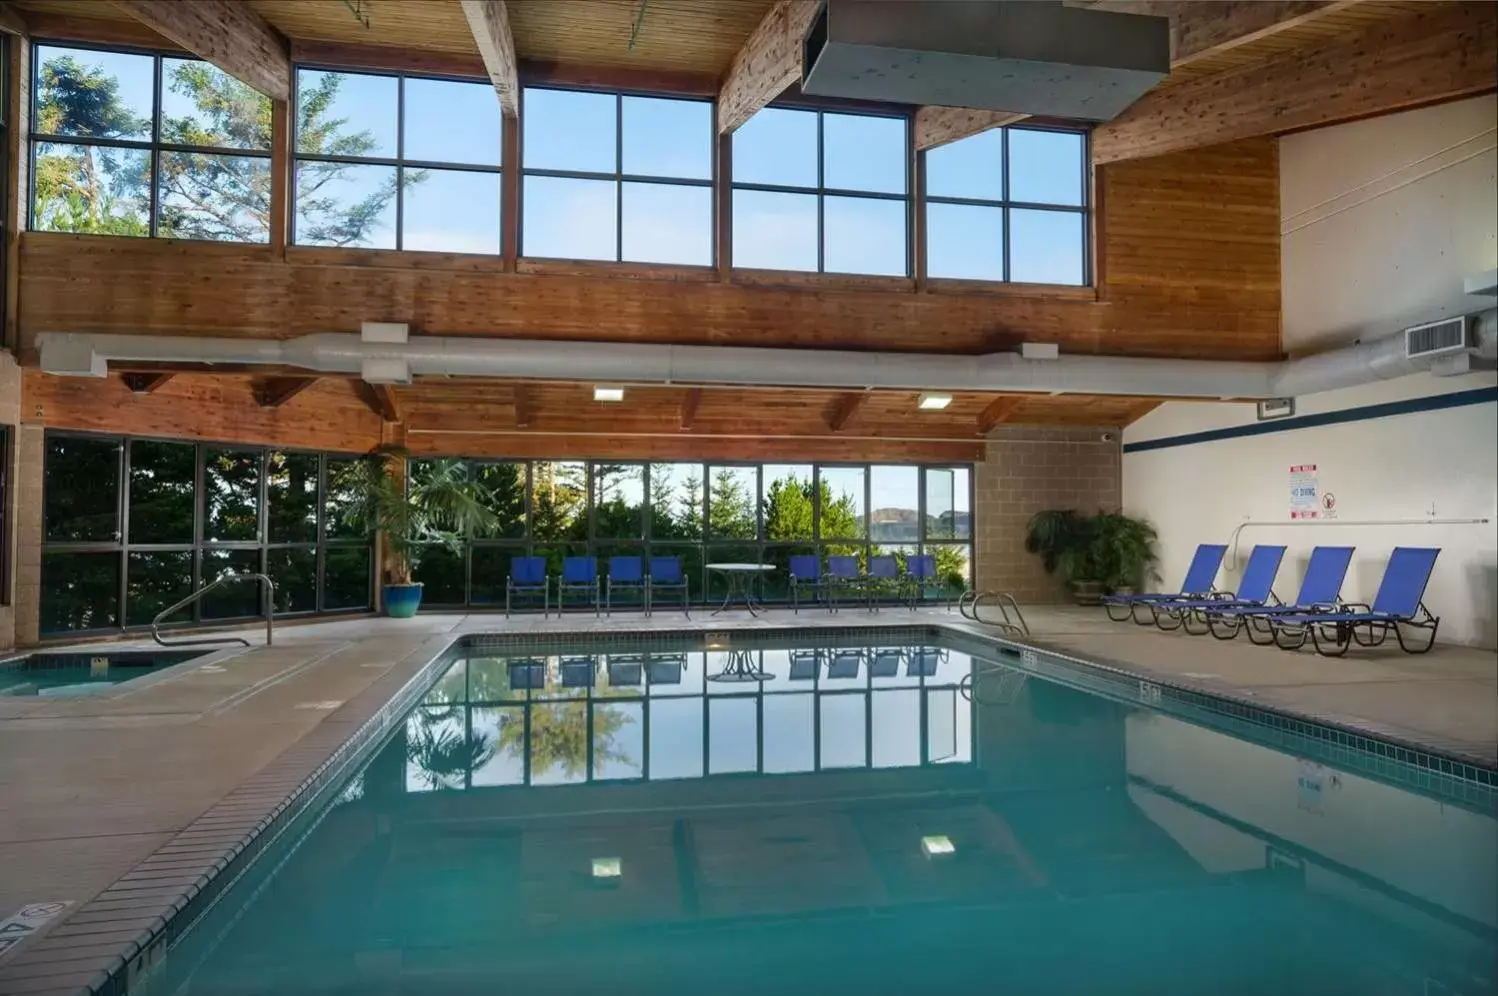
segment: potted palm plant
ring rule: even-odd
[[[344,485],[364,498],[361,505],[367,524],[383,539],[385,553],[383,603],[387,614],[401,619],[413,616],[421,605],[422,585],[412,579],[424,552],[439,547],[460,554],[467,537],[491,534],[498,524],[492,497],[483,485],[468,478],[466,463],[457,459],[439,459],[421,462],[420,469],[402,476],[395,468],[401,462],[412,469],[403,449],[385,447],[376,458],[348,465],[355,478]]]
[[[1145,582],[1160,577],[1154,570],[1159,558],[1156,550],[1157,532],[1150,522],[1115,512],[1100,512],[1094,519],[1096,532],[1097,554],[1102,582],[1112,594],[1132,594]]]
[[[1047,573],[1058,573],[1071,589],[1078,604],[1098,604],[1102,593],[1101,575],[1096,556],[1098,548],[1094,518],[1070,509],[1037,511],[1028,524],[1025,546],[1028,551],[1041,557],[1043,566]]]

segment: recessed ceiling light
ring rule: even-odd
[[[595,879],[616,879],[622,876],[622,859],[617,857],[592,858],[592,874]]]
[[[919,399],[918,406],[919,410],[941,410],[947,408],[952,400],[951,395],[935,393],[923,393]]]
[[[923,851],[927,857],[936,857],[955,853],[955,847],[947,836],[943,835],[923,836],[921,842]]]
[[[604,402],[619,402],[623,400],[625,392],[623,387],[615,387],[598,385],[594,389],[593,396],[595,401]]]

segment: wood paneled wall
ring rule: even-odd
[[[933,280],[920,292],[912,280],[735,274],[721,283],[713,271],[663,267],[524,264],[508,274],[498,258],[293,247],[281,261],[267,248],[27,232],[21,243],[20,304],[23,348],[42,330],[274,337],[356,329],[365,320],[409,321],[416,333],[597,340],[980,353],[1011,348],[1025,340],[1056,342],[1072,352],[1268,361],[1279,356],[1278,203],[1276,152],[1273,139],[1105,167],[1098,182],[1104,207],[1097,223],[1105,281],[1097,290],[984,286]]]

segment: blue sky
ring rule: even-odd
[[[780,189],[735,189],[733,245],[736,266],[816,271],[820,211],[822,267],[829,272],[904,275],[908,268],[906,123],[898,119],[768,107],[733,136],[734,182]],[[710,265],[712,255],[711,188],[684,184],[529,175],[522,186],[522,252],[531,256],[632,261]],[[502,127],[497,103],[488,84],[408,79],[405,85],[404,155],[454,168],[432,169],[407,189],[404,248],[460,252],[499,252],[501,205],[496,175],[462,167],[499,165]],[[711,180],[713,165],[713,119],[709,102],[527,88],[523,145],[526,169],[631,175],[654,180]],[[1005,233],[1002,207],[936,201],[928,206],[928,272],[933,276],[998,280],[1002,275]],[[1010,199],[1044,205],[1081,206],[1083,198],[1082,140],[1074,134],[1012,128],[1007,132]],[[1009,214],[1010,276],[1015,281],[1078,283],[1082,280],[1083,217],[1076,213],[1014,207]],[[927,191],[931,197],[1002,201],[1006,133],[992,131],[927,152]],[[371,156],[394,158],[400,145],[396,77],[346,74],[331,113],[374,140]],[[121,97],[139,116],[148,117],[152,106],[151,60],[145,57],[71,49],[73,56],[118,78]],[[351,204],[393,180],[391,166],[352,167],[322,190]],[[368,242],[373,247],[395,247],[395,211],[392,203]],[[191,113],[190,104],[167,89],[163,111],[174,116]],[[313,86],[325,73],[301,70],[300,86]],[[816,194],[819,177],[830,194]]]

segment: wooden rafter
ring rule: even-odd
[[[734,57],[720,90],[717,103],[717,127],[720,134],[732,133],[801,77],[802,40],[818,11],[818,0],[778,0]]]
[[[977,425],[979,433],[985,435],[999,424],[1008,420],[1022,406],[1027,397],[1023,395],[1005,395],[997,398],[986,407],[978,416]]]
[[[133,393],[144,394],[155,393],[175,376],[171,373],[146,373],[126,372],[121,374],[121,379]]]
[[[312,377],[275,377],[266,380],[255,387],[254,392],[257,404],[261,407],[279,407],[313,385],[317,379]]]
[[[1183,66],[1249,42],[1256,41],[1350,5],[1351,0],[1223,0],[1209,3],[1202,0],[1068,0],[1070,5],[1110,11],[1168,17],[1171,22],[1172,67]],[[1026,114],[958,108],[924,107],[916,113],[914,131],[917,149],[928,149],[1024,119]]]
[[[357,397],[374,413],[379,416],[383,422],[395,423],[401,421],[398,404],[392,386],[385,384],[371,384],[361,379],[353,379],[351,383]]]
[[[27,24],[20,14],[7,3],[0,3],[0,31],[9,34],[21,37],[25,37],[29,34]]]
[[[1261,63],[1152,92],[1093,135],[1093,160],[1102,163],[1149,157],[1206,146],[1324,126],[1498,90],[1498,7],[1487,3],[1434,4],[1401,18],[1377,23],[1359,32],[1293,51]]]
[[[516,117],[518,113],[518,65],[505,0],[461,0],[461,6],[484,62],[485,68],[497,94],[502,112],[506,117]]]
[[[534,411],[533,400],[530,389],[527,385],[515,384],[512,388],[512,400],[515,428],[520,429],[530,428],[532,424]]]
[[[258,14],[241,0],[115,0],[115,5],[151,29],[275,100],[289,100],[291,86],[291,65],[286,41]]]
[[[839,432],[845,427],[862,405],[867,396],[866,391],[841,395],[832,405],[826,420],[829,429],[834,432]]]
[[[691,430],[695,423],[697,413],[701,400],[702,388],[690,388],[685,393],[682,399],[680,415],[680,428],[684,431]]]
[[[1148,414],[1164,403],[1164,399],[1154,398],[1145,398],[1140,400],[1127,410],[1122,420],[1122,425],[1127,426]]]

